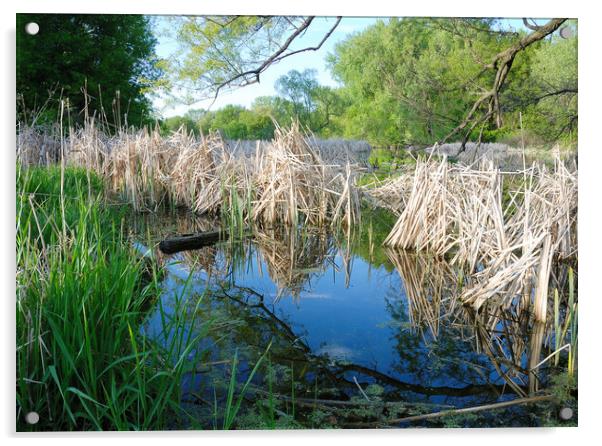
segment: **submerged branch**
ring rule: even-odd
[[[446,416],[478,412],[488,410],[494,410],[524,404],[531,404],[546,401],[550,401],[556,398],[552,395],[540,395],[526,398],[519,398],[515,400],[479,406],[450,410],[441,411],[432,413],[407,417],[386,420],[386,424],[396,424],[413,422],[439,418]],[[350,423],[343,427],[350,428],[375,427],[384,423],[379,421],[379,422]]]

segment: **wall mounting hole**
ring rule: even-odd
[[[560,29],[560,36],[565,39],[568,39],[574,36],[574,34],[573,29],[572,29],[569,27],[564,27]]]
[[[30,412],[25,415],[25,421],[29,424],[33,425],[38,423],[40,418],[39,414],[36,412]]]
[[[34,35],[38,34],[40,28],[38,24],[34,22],[30,22],[26,24],[25,29],[26,33],[30,35]]]
[[[571,408],[565,407],[566,408],[562,408],[559,413],[560,418],[564,420],[568,420],[572,418],[573,416],[573,411]]]

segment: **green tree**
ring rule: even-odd
[[[540,52],[552,44],[543,38],[552,34],[564,20],[552,20],[543,26],[533,26],[533,33],[504,30],[499,21],[491,19],[446,19],[394,18],[387,21],[380,21],[371,27],[339,44],[328,60],[334,75],[343,85],[350,104],[342,120],[342,130],[346,137],[366,138],[376,145],[406,144],[426,145],[452,137],[482,139],[495,137],[518,127],[518,113],[527,111],[527,104],[538,104],[543,98],[540,85],[551,81],[540,82],[531,69],[546,73],[550,71],[536,68],[543,63],[554,65],[568,62],[576,71],[576,58],[561,58],[553,54]],[[576,73],[563,75],[563,79],[576,82]],[[556,120],[549,116],[545,120]]]
[[[195,119],[187,113],[183,116],[176,116],[170,117],[161,121],[161,128],[163,132],[168,133],[179,131],[183,126],[188,132],[192,132],[195,136],[200,134],[199,121],[201,119]]]
[[[342,97],[337,90],[327,86],[320,85],[317,79],[317,69],[306,69],[302,72],[293,69],[278,79],[275,84],[275,88],[281,99],[278,104],[282,112],[284,123],[288,122],[292,119],[298,120],[304,126],[310,130],[321,135],[334,135],[339,131],[336,118],[343,114],[346,104]]]
[[[275,86],[277,93],[289,103],[291,107],[291,113],[293,117],[299,120],[301,124],[311,127],[311,121],[312,115],[316,108],[314,101],[314,92],[319,86],[317,79],[317,70],[313,69],[306,69],[302,72],[292,70],[277,79]]]
[[[273,137],[274,125],[270,116],[254,110],[249,110],[243,106],[233,105],[228,105],[218,110],[209,112],[204,114],[198,123],[200,130],[206,134],[212,131],[219,131],[226,139],[248,139],[252,140],[261,139],[269,139]]]
[[[478,91],[491,81],[488,77],[478,78],[482,68],[474,60],[476,52],[480,58],[490,57],[498,51],[502,37],[473,31],[464,35],[456,35],[444,27],[448,22],[434,19],[394,19],[379,21],[373,26],[338,45],[335,52],[329,59],[333,73],[345,86],[353,104],[348,110],[345,134],[351,137],[366,137],[378,144],[426,144],[441,138],[457,124],[474,99],[474,91]],[[491,26],[487,21],[478,21],[479,26]]]
[[[528,95],[524,97],[519,105],[525,110],[524,127],[546,142],[561,139],[570,144],[575,143],[577,137],[576,133],[578,113],[577,107],[578,79],[577,49],[578,45],[577,30],[575,23],[569,25],[574,37],[563,38],[557,35],[544,42],[534,51],[529,80],[532,85]]]
[[[104,116],[110,124],[142,125],[148,121],[152,111],[150,99],[146,94],[161,74],[157,67],[157,58],[154,51],[157,39],[152,35],[150,18],[138,15],[17,14],[17,92],[25,107],[20,111],[39,110],[51,96],[55,100],[63,99],[69,105],[71,120],[82,120],[85,106],[89,115]],[[27,22],[37,22],[40,26],[39,34],[32,36],[24,31]],[[48,106],[49,119],[55,119],[59,108],[55,103]]]

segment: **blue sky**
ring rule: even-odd
[[[279,77],[294,69],[301,71],[312,68],[317,70],[319,84],[331,86],[337,85],[326,66],[325,59],[328,54],[334,51],[335,45],[346,38],[349,34],[361,31],[377,21],[377,18],[343,18],[338,26],[330,37],[318,51],[311,51],[290,57],[271,67],[262,74],[260,83],[241,88],[231,92],[220,94],[211,109],[217,109],[229,104],[236,104],[249,107],[256,97],[270,95],[276,95],[274,84]],[[295,49],[317,45],[325,34],[334,24],[335,18],[320,17],[315,20],[305,34],[295,42],[291,49]],[[197,103],[190,107],[185,105],[171,106],[166,107],[163,99],[156,99],[153,104],[161,114],[166,117],[183,114],[190,108],[208,108],[212,101],[208,100]],[[168,37],[160,35],[157,52],[160,57],[167,57],[175,50],[175,43]]]
[[[337,85],[326,65],[325,59],[328,54],[333,52],[337,43],[343,41],[352,33],[360,32],[376,22],[380,18],[356,17],[344,17],[341,22],[330,37],[318,51],[309,51],[285,59],[279,63],[270,67],[262,74],[260,83],[237,89],[233,92],[221,93],[211,108],[215,110],[229,104],[241,105],[249,107],[256,97],[276,95],[274,84],[279,77],[294,69],[301,71],[308,69],[316,69],[318,74],[318,81],[323,85],[333,86]],[[293,43],[292,50],[318,44],[324,35],[334,25],[335,17],[318,17],[311,25],[304,35]],[[165,117],[184,114],[190,108],[209,108],[212,100],[201,101],[191,106],[185,105],[166,105],[164,99],[158,98],[154,100],[154,106],[161,115]],[[157,52],[160,57],[167,57],[175,51],[176,45],[171,38],[166,36],[159,32],[161,27],[167,23],[159,18],[158,22],[158,42]],[[509,19],[504,21],[503,25],[517,29],[523,29],[522,19]]]

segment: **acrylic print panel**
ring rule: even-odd
[[[572,19],[396,18],[19,14],[17,18],[17,144],[16,275],[17,431],[279,429],[570,426],[577,424],[577,21]]]

